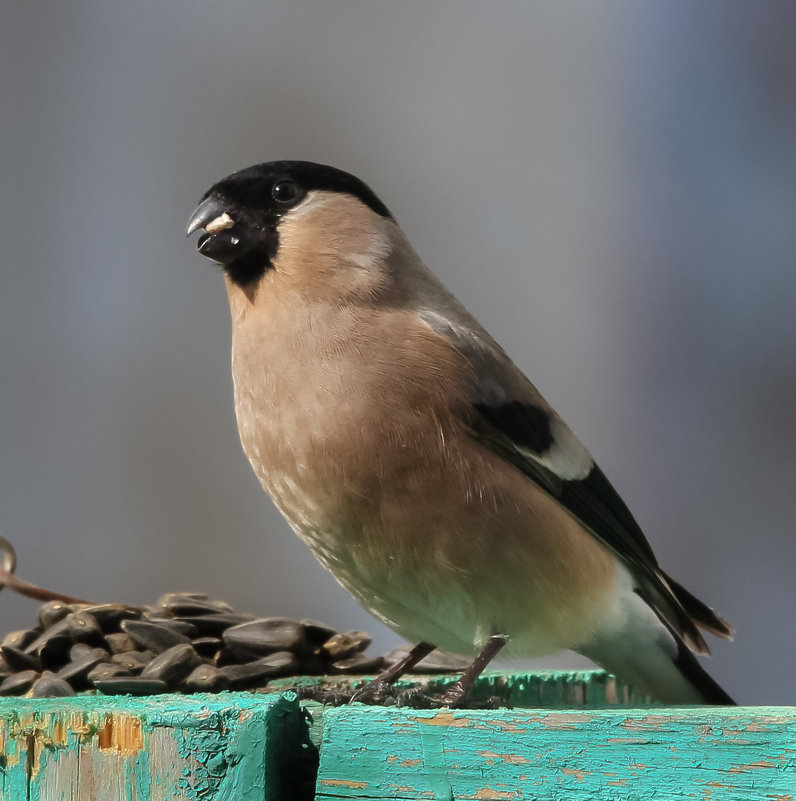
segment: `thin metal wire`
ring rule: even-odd
[[[91,602],[53,591],[42,588],[18,578],[14,574],[17,564],[17,559],[15,550],[11,543],[0,534],[0,552],[2,552],[2,565],[0,569],[0,590],[7,586],[14,591],[24,596],[42,601],[59,600],[69,604],[76,603],[91,603]]]

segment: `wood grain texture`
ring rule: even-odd
[[[796,801],[796,707],[640,708],[631,691],[599,671],[512,673],[493,671],[481,678],[475,697],[500,696],[514,705],[514,710],[419,710],[352,705],[334,708],[298,701],[290,689],[324,682],[347,687],[362,677],[300,677],[272,683],[273,693],[229,693],[141,698],[92,696],[62,699],[0,699],[0,801],[310,801],[317,772],[316,800],[441,801],[549,799],[572,801],[637,801],[660,798],[666,801]],[[446,686],[455,676],[407,678],[403,686],[427,683]],[[311,740],[322,749],[318,769]],[[308,728],[301,706],[312,712],[313,720]]]
[[[601,670],[555,671],[551,670],[514,672],[495,670],[484,672],[477,680],[469,697],[477,703],[498,697],[502,705],[510,707],[560,708],[602,708],[608,706],[657,706],[652,700],[634,691],[633,688]],[[306,690],[321,687],[324,691],[344,696],[374,676],[321,676],[293,677],[275,680],[268,684],[268,691]],[[440,694],[457,678],[459,674],[424,675],[410,674],[396,683],[396,690],[422,689],[430,693]],[[301,703],[308,712],[309,739],[317,748],[321,746],[325,705],[311,700],[305,700]]]
[[[285,796],[295,760],[301,753],[302,716],[294,695],[266,696],[249,693],[225,693],[216,695],[162,696],[143,698],[92,696],[52,699],[24,699],[8,698],[0,700],[0,744],[3,753],[0,769],[0,798],[4,801],[190,801],[278,801]]]
[[[640,801],[646,799],[717,801],[792,801],[796,796],[796,708],[711,708],[707,707],[644,709],[481,711],[415,711],[390,708],[375,709],[356,706],[326,710],[316,799],[402,799],[513,801],[517,799],[565,799],[569,801]]]

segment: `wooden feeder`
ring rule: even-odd
[[[355,799],[453,801],[501,801],[555,799],[570,801],[640,801],[648,799],[715,801],[793,801],[796,797],[796,707],[668,707],[641,705],[630,690],[600,671],[520,673],[488,672],[476,686],[476,699],[498,695],[514,707],[496,710],[422,710],[354,704],[335,708],[297,699],[296,689],[319,683],[317,676],[273,682],[264,692],[134,697],[90,695],[59,699],[0,699],[0,800],[19,801],[296,801]],[[452,679],[432,679],[437,686]]]

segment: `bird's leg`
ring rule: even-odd
[[[408,654],[400,660],[384,670],[377,676],[375,680],[390,685],[399,679],[406,673],[410,671],[416,664],[435,650],[435,646],[429,643],[421,642],[410,650]]]
[[[372,681],[355,691],[351,699],[352,702],[360,700],[366,697],[376,699],[380,698],[399,679],[436,648],[433,644],[422,642],[412,648],[407,655],[377,675]]]
[[[458,681],[449,686],[442,696],[441,703],[445,706],[454,706],[460,702],[472,688],[476,680],[487,666],[501,649],[508,642],[508,635],[494,634],[489,639],[479,654]]]

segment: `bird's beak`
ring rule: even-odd
[[[189,219],[186,231],[186,236],[189,236],[196,231],[207,226],[217,220],[224,222],[220,219],[226,214],[226,212],[219,198],[211,196],[200,203],[194,211]],[[230,224],[225,227],[230,227],[234,224],[228,214],[227,216]]]
[[[197,250],[204,256],[223,265],[229,264],[252,250],[253,244],[247,226],[241,224],[230,215],[228,207],[223,198],[212,195],[200,203],[193,213],[187,224],[186,234],[190,235],[201,228],[205,233],[197,240]]]

